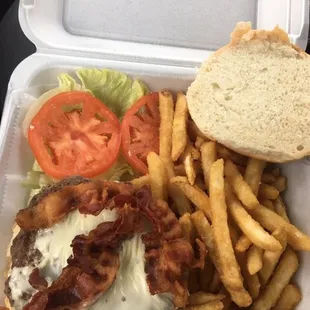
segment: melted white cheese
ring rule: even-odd
[[[72,253],[71,243],[75,236],[81,234],[87,234],[102,222],[113,221],[117,218],[114,211],[104,210],[97,216],[87,215],[83,215],[76,211],[71,212],[63,221],[55,225],[51,228],[39,231],[35,246],[42,254],[42,258],[39,263],[32,267],[14,268],[12,269],[10,285],[12,292],[12,296],[15,302],[14,310],[21,310],[25,303],[21,298],[23,292],[28,292],[32,294],[36,291],[28,283],[29,276],[34,268],[38,267],[41,273],[46,279],[50,285],[61,273],[62,269],[67,265],[67,260]],[[109,309],[110,310],[125,310],[134,308],[137,310],[161,310],[172,309],[172,296],[167,294],[155,295],[151,295],[146,280],[146,275],[144,271],[144,255],[145,249],[140,235],[136,234],[132,239],[123,242],[120,252],[120,257],[121,265],[114,283],[108,292],[107,292],[93,305],[88,309],[93,310]]]

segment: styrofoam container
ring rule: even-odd
[[[93,0],[22,0],[19,9],[19,20],[25,35],[37,46],[37,52],[23,61],[15,70],[10,80],[1,124],[0,141],[0,273],[4,273],[6,266],[5,252],[12,235],[12,228],[17,210],[25,207],[29,193],[21,186],[21,182],[29,171],[34,159],[26,140],[21,133],[21,123],[33,96],[37,97],[45,91],[55,86],[58,74],[64,72],[72,72],[79,67],[110,68],[121,71],[143,80],[153,90],[164,88],[175,90],[186,89],[190,82],[194,79],[197,67],[214,50],[227,43],[229,39],[229,34],[239,20],[250,20],[256,28],[271,29],[277,24],[288,32],[292,41],[305,49],[309,26],[309,0],[237,0],[233,1],[221,0],[197,0],[193,1],[169,0],[115,0],[111,1]],[[285,199],[292,222],[306,233],[310,234],[310,161],[303,160],[283,165],[283,172],[288,178],[288,189],[285,195]],[[310,253],[300,253],[300,261],[301,265],[295,279],[302,291],[303,299],[298,309],[308,310],[310,306]],[[0,306],[4,300],[3,288],[5,282],[0,280]]]

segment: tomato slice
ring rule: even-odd
[[[62,93],[55,96],[48,100],[32,120],[28,132],[28,138],[30,146],[39,164],[45,173],[55,178],[59,179],[74,175],[80,175],[86,177],[93,177],[108,170],[114,163],[118,156],[121,142],[120,129],[120,124],[117,118],[102,102],[86,92],[76,91]]]
[[[159,153],[159,128],[160,124],[159,103],[159,96],[157,92],[153,92],[146,95],[139,99],[126,113],[121,126],[122,146],[123,155],[134,169],[144,174],[148,173],[147,162],[147,156],[151,151]]]

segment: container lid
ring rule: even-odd
[[[306,48],[309,24],[309,0],[237,0],[233,1],[223,0],[155,0],[115,0],[111,1],[103,0],[21,0],[20,4],[19,17],[22,28],[28,37],[37,47],[39,52],[44,52],[70,55],[76,54],[87,57],[122,59],[128,57],[140,62],[168,64],[174,63],[189,66],[196,65],[207,57],[209,53],[228,43],[230,33],[238,21],[251,21],[254,28],[272,29],[277,24],[289,33],[291,40],[302,48]]]

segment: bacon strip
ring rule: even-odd
[[[23,310],[46,310],[81,309],[96,301],[113,283],[120,265],[119,256],[117,251],[122,241],[132,237],[134,233],[143,232],[145,224],[149,224],[151,231],[142,236],[146,248],[145,255],[146,264],[145,269],[147,280],[151,294],[168,293],[174,294],[174,304],[178,307],[183,307],[187,304],[188,292],[186,282],[188,271],[192,268],[203,268],[206,254],[206,249],[203,243],[197,239],[199,258],[195,258],[195,252],[190,243],[183,238],[181,229],[175,214],[171,211],[166,202],[152,199],[150,189],[146,186],[135,192],[131,192],[131,188],[101,182],[100,190],[97,181],[95,188],[88,185],[86,191],[81,191],[86,195],[81,197],[79,206],[83,212],[97,212],[103,208],[116,209],[118,216],[116,221],[101,223],[87,235],[77,235],[72,242],[73,254],[68,260],[68,266],[64,268],[60,276],[49,288],[43,289],[35,294],[29,304],[25,306]]]
[[[116,195],[121,194],[130,196],[133,192],[133,188],[130,184],[104,181],[98,181],[90,182],[89,180],[77,177],[66,179],[52,186],[44,188],[42,192],[33,197],[28,207],[19,211],[16,217],[16,223],[25,231],[29,231],[47,228],[58,222],[68,214],[74,210],[79,209],[80,213],[85,214],[91,214],[96,215],[100,213],[110,199]]]

